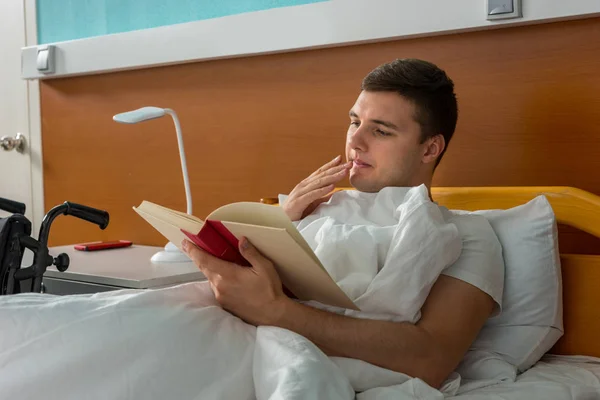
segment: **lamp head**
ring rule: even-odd
[[[118,114],[113,116],[113,120],[120,123],[132,124],[145,121],[162,117],[166,114],[166,110],[162,108],[154,107],[143,107],[136,110],[131,111]]]

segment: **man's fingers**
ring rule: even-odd
[[[333,167],[321,172],[320,174],[315,175],[312,179],[319,177],[334,175],[335,174],[345,170],[349,170],[352,164],[352,162],[348,162]]]
[[[342,157],[339,155],[331,161],[325,164],[311,174],[309,177],[310,178],[334,166],[338,165],[341,161]]]
[[[204,264],[205,253],[203,252],[188,240],[184,240],[182,243],[182,249],[187,256],[197,265],[199,266]]]
[[[182,247],[184,251],[201,271],[205,275],[208,280],[213,280],[216,274],[221,274],[226,273],[230,266],[225,263],[221,260],[196,246],[191,242],[185,239],[182,243]]]
[[[301,182],[303,186],[307,186],[316,180],[321,179],[325,177],[332,176],[337,174],[341,174],[343,175],[345,171],[349,171],[351,167],[352,163],[349,162],[332,167],[317,174],[312,175]]]
[[[291,201],[289,205],[292,207],[295,207],[302,210],[302,215],[304,215],[304,211],[311,203],[334,190],[335,186],[334,184],[330,184],[323,187],[308,188],[301,193],[297,193]]]
[[[335,189],[335,185],[332,184],[325,187],[315,189],[308,193],[300,197],[297,201],[303,203],[301,204],[306,204],[305,211],[302,215],[307,214],[306,209],[314,202],[318,200],[322,197],[327,195]]]
[[[331,183],[335,183],[340,181],[346,177],[351,165],[350,162],[329,169],[320,173],[320,174],[307,178],[301,182],[295,190],[297,196],[300,196],[321,186],[325,186]]]
[[[245,259],[253,266],[254,270],[260,273],[262,270],[268,274],[277,274],[274,267],[272,262],[268,259],[262,255],[258,249],[244,236],[239,243],[239,248],[240,252]]]
[[[300,208],[304,211],[312,202],[334,190],[335,184],[341,181],[348,175],[348,169],[344,168],[337,173],[330,175],[326,175],[315,179],[302,188],[298,188],[288,199],[293,206]]]
[[[266,261],[270,261],[264,257],[250,242],[247,238],[243,237],[239,242],[239,248],[240,252],[245,259],[254,267],[261,265]]]
[[[299,193],[301,196],[307,193],[333,184],[334,185],[344,179],[348,176],[348,169],[342,169],[336,173],[329,175],[324,175],[313,180],[309,183],[302,189],[302,193]]]
[[[214,274],[210,269],[206,267],[209,254],[203,251],[187,240],[182,241],[182,249],[194,263],[201,271],[210,282],[214,279]]]
[[[314,201],[333,190],[336,183],[344,179],[347,175],[352,163],[350,162],[341,164],[341,155],[323,166],[301,182],[294,188],[282,205],[287,215],[293,220],[299,220],[305,213],[306,208]]]

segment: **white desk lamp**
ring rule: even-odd
[[[168,113],[173,119],[175,126],[177,137],[180,156],[187,204],[187,213],[192,215],[192,201],[182,135],[179,121],[176,114],[173,110],[167,108],[149,107],[144,107],[139,109],[119,114],[113,116],[113,120],[120,123],[132,124],[162,117]],[[158,263],[187,262],[192,261],[172,243],[168,242],[164,250],[157,253],[152,256],[151,261]]]

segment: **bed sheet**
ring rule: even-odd
[[[581,400],[600,399],[600,359],[596,358],[579,356],[572,357],[547,355],[531,369],[518,376],[516,382],[505,382],[467,392],[452,398],[465,400],[486,399],[528,399],[537,400],[566,399]]]
[[[518,376],[515,382],[477,382],[478,388],[470,390],[464,387],[460,387],[461,394],[453,396],[445,396],[440,392],[431,388],[418,379],[411,379],[399,385],[372,389],[356,395],[357,400],[410,400],[419,399],[490,400],[585,400],[600,399],[600,359],[588,357],[574,357],[546,356],[529,370]]]

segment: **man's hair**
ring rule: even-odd
[[[455,130],[458,114],[458,109],[453,82],[442,69],[429,62],[417,59],[397,59],[391,62],[379,66],[372,71],[363,79],[362,90],[373,92],[395,92],[413,103],[416,111],[414,117],[415,121],[421,126],[421,143],[431,137],[440,134],[444,137],[446,146],[436,161],[436,167],[441,160],[446,150]]]

